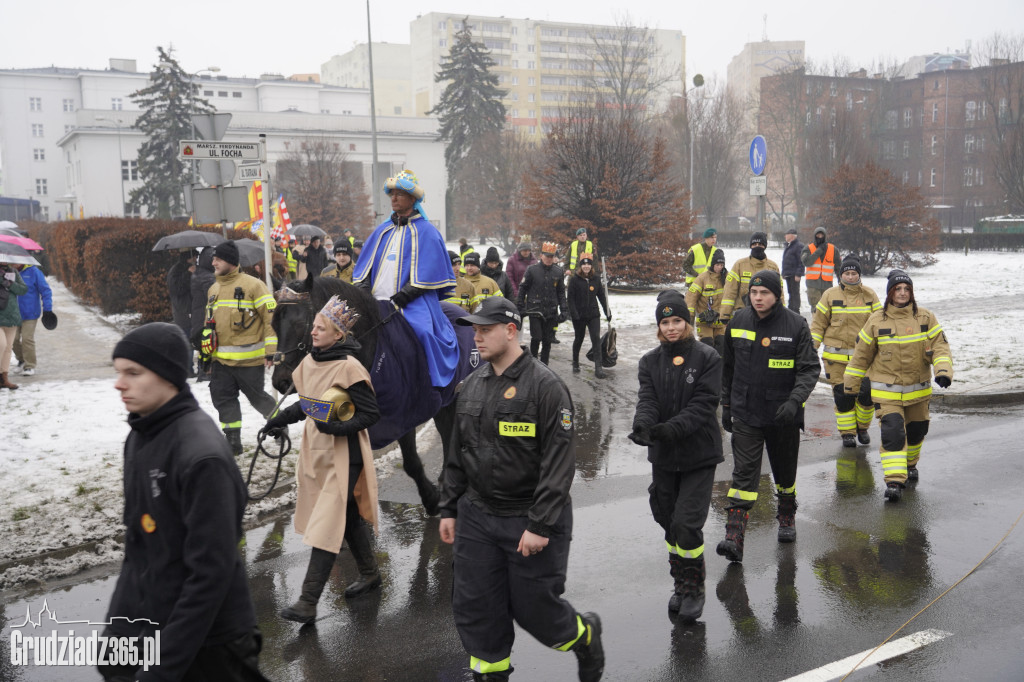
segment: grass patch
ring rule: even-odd
[[[26,520],[31,517],[29,512],[30,508],[26,507],[19,507],[14,510],[11,519],[16,522]]]

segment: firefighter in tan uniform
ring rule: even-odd
[[[471,301],[471,312],[475,312],[486,299],[493,296],[502,297],[502,293],[497,283],[491,278],[481,274],[480,265],[480,254],[476,252],[469,252],[463,258],[463,267],[466,273],[463,279],[471,285],[474,291]]]
[[[468,312],[472,312],[472,299],[475,293],[472,285],[461,275],[462,264],[462,260],[458,254],[449,250],[449,254],[454,276],[456,280],[456,285],[451,291],[451,295],[444,300],[447,302],[460,307]]]
[[[724,348],[726,324],[720,320],[720,313],[727,274],[725,267],[725,255],[723,250],[715,248],[710,263],[691,283],[685,295],[685,299],[691,318],[696,324],[698,337],[700,341],[716,349],[721,357]]]
[[[720,319],[723,323],[727,323],[734,313],[748,306],[747,300],[750,279],[753,274],[763,270],[780,272],[779,266],[773,261],[767,258],[765,251],[767,244],[767,235],[763,232],[754,232],[750,239],[751,252],[749,257],[743,258],[734,263],[727,275],[720,312]]]
[[[861,263],[856,255],[850,254],[842,261],[840,284],[825,291],[815,307],[811,330],[811,336],[816,350],[823,345],[822,355],[826,379],[833,389],[836,421],[844,447],[856,447],[857,439],[863,444],[870,444],[868,431],[874,411],[870,393],[870,383],[865,376],[856,397],[846,394],[844,388],[844,375],[847,364],[853,354],[858,335],[871,313],[881,310],[881,304],[875,292],[861,283]]]
[[[226,241],[215,247],[212,263],[217,281],[209,288],[206,312],[208,320],[214,320],[214,329],[203,329],[203,351],[211,361],[210,393],[213,404],[218,412],[222,429],[236,455],[242,453],[241,434],[242,416],[238,396],[240,391],[264,417],[271,417],[276,402],[264,389],[264,367],[272,366],[272,357],[276,351],[277,339],[271,323],[276,303],[263,282],[239,270],[239,250],[233,241]]]
[[[934,314],[916,304],[911,277],[901,270],[892,270],[888,276],[886,301],[882,310],[871,314],[860,333],[854,354],[846,368],[844,377],[845,389],[848,394],[858,393],[863,377],[869,379],[881,431],[881,459],[887,487],[884,498],[892,502],[899,501],[907,481],[916,482],[918,478],[917,466],[923,441],[928,431],[932,374],[936,384],[943,388],[949,388],[953,375],[951,352],[944,333]]]

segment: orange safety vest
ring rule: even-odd
[[[806,268],[805,277],[808,280],[814,280],[821,279],[827,282],[832,282],[834,279],[834,272],[836,248],[833,244],[828,243],[824,259],[815,262]],[[816,245],[812,243],[808,247],[811,254],[816,252]]]

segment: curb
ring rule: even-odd
[[[954,392],[933,392],[930,398],[932,406],[954,408],[967,407],[1006,406],[1024,404],[1024,389],[1012,389],[1004,392],[984,392],[972,393],[966,392],[962,393]],[[824,377],[819,377],[818,384],[831,388],[831,386]]]

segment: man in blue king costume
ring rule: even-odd
[[[432,386],[439,388],[447,386],[454,377],[459,356],[457,338],[452,325],[442,310],[440,302],[455,282],[444,240],[438,229],[428,221],[422,209],[425,194],[415,174],[408,169],[385,181],[384,192],[390,196],[393,212],[390,219],[377,227],[365,243],[353,276],[353,283],[370,289],[378,300],[389,300],[403,312],[425,351]]]

